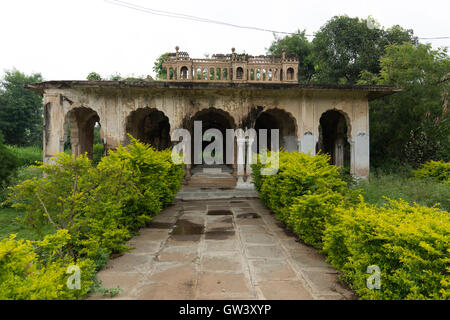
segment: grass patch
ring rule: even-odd
[[[19,161],[19,166],[27,166],[36,164],[36,161],[42,162],[43,158],[43,153],[42,148],[35,146],[23,147],[15,146],[9,145],[11,146],[6,146],[9,150],[15,154]]]
[[[428,179],[416,179],[403,172],[398,174],[392,173],[382,173],[378,172],[370,175],[370,182],[361,181],[354,187],[363,189],[364,199],[369,203],[379,205],[383,205],[387,201],[382,197],[387,197],[395,200],[402,199],[410,203],[416,202],[421,205],[431,207],[439,203],[438,208],[448,211],[450,210],[450,184],[443,183]]]
[[[45,226],[42,230],[42,235],[40,235],[33,229],[27,226],[21,222],[24,218],[26,213],[24,211],[20,211],[13,208],[0,208],[0,240],[6,238],[11,234],[17,234],[17,239],[38,240],[42,239],[46,235],[55,232],[55,229],[51,225]]]

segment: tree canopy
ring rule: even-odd
[[[42,76],[38,73],[27,75],[17,70],[13,69],[6,72],[0,84],[0,127],[3,134],[5,144],[11,144],[25,146],[42,144],[42,97],[38,94],[26,88],[25,85],[43,81]]]
[[[167,78],[166,71],[166,70],[162,68],[163,61],[168,57],[168,53],[162,53],[157,59],[154,64],[153,70],[156,74],[157,79],[159,80],[163,80]]]
[[[381,71],[377,74],[366,72],[361,75],[360,84],[375,84],[400,86],[404,88],[402,92],[371,103],[370,117],[372,150],[375,159],[381,159],[385,157],[398,158],[415,165],[431,160],[442,159],[446,161],[450,161],[450,116],[448,110],[448,97],[450,89],[450,59],[446,49],[433,50],[430,45],[406,43],[402,45],[391,45],[386,48],[386,53],[380,60]]]
[[[304,31],[297,30],[297,33],[291,36],[287,36],[282,38],[274,35],[275,39],[267,50],[269,54],[281,54],[283,49],[285,49],[287,54],[296,54],[299,59],[299,68],[298,77],[299,82],[304,83],[309,83],[314,75],[314,62],[312,52],[312,43],[308,41]]]

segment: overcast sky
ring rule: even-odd
[[[191,57],[200,58],[206,54],[221,53],[230,53],[233,46],[238,51],[256,55],[265,53],[274,36],[269,32],[255,31],[153,15],[118,6],[102,0],[0,0],[0,72],[14,67],[26,73],[40,72],[46,80],[62,80],[85,79],[88,73],[95,71],[105,77],[115,73],[139,76],[154,75],[152,69],[155,59],[163,52],[173,52],[176,45],[180,46],[180,50],[189,52]],[[395,24],[414,30],[418,37],[435,37],[450,36],[450,24],[449,20],[450,2],[441,0],[416,1],[374,0],[318,0],[314,1],[262,0],[257,1],[235,0],[220,1],[206,0],[195,1],[179,0],[161,1],[139,0],[123,0],[149,8],[174,12],[236,24],[290,32],[306,29],[308,34],[313,34],[328,20],[335,15],[346,14],[352,17],[366,18],[371,14],[383,27],[390,27]],[[435,46],[450,46],[450,39],[429,41]]]

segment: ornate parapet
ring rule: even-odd
[[[298,58],[294,55],[290,55],[286,54],[284,48],[281,55],[251,56],[247,54],[236,54],[234,47],[231,54],[215,54],[210,58],[196,59],[190,58],[188,52],[180,52],[177,45],[175,53],[170,53],[163,63],[162,66],[166,76],[166,81],[190,82],[203,82],[207,81],[222,82],[253,83],[298,83]]]

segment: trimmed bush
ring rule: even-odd
[[[253,165],[253,181],[263,202],[275,213],[275,217],[286,224],[303,241],[329,254],[327,260],[343,273],[343,278],[362,299],[450,299],[450,239],[449,235],[450,225],[449,213],[436,207],[426,207],[415,204],[410,206],[407,201],[386,199],[387,204],[380,206],[365,204],[359,190],[350,190],[339,176],[339,169],[328,164],[329,157],[324,155],[311,156],[306,154],[279,152],[279,171],[273,175],[261,175],[262,170],[266,167],[259,161]],[[367,282],[370,275],[367,267],[377,265],[381,271],[381,289],[368,289]]]
[[[75,158],[64,153],[56,154],[53,164],[44,164],[39,167],[45,172],[44,177],[24,181],[13,188],[9,200],[14,206],[27,212],[25,222],[38,230],[50,223],[57,229],[67,229],[71,238],[67,245],[68,251],[73,258],[89,258],[95,261],[98,269],[106,263],[108,254],[122,252],[128,249],[125,243],[137,229],[143,226],[165,206],[172,202],[176,193],[180,187],[183,176],[183,167],[172,163],[170,150],[160,152],[132,138],[128,146],[120,146],[114,151],[110,151],[109,156],[103,158],[95,168],[85,154]]]
[[[66,230],[59,230],[55,234],[46,236],[42,241],[16,240],[14,235],[0,241],[0,300],[31,300],[80,299],[86,294],[94,283],[95,268],[94,264],[91,260],[85,259],[76,261],[68,255],[64,255],[65,249],[70,237]],[[69,266],[76,266],[80,268],[80,289],[74,288],[70,289],[67,285],[68,278],[72,275],[66,272]]]
[[[450,183],[450,162],[438,161],[430,161],[421,165],[420,169],[414,170],[415,177],[420,178],[430,178],[439,181],[443,182]]]
[[[362,199],[357,207],[348,209],[338,208],[336,220],[332,224],[328,224],[325,233],[324,249],[328,256],[327,260],[344,273],[344,279],[361,298],[366,299],[450,299],[450,279],[449,275],[450,251],[450,240],[449,236],[450,224],[449,213],[438,209],[415,205],[410,205],[404,201],[389,200],[388,204],[384,207],[365,204]],[[371,290],[367,288],[366,281],[368,277],[367,268],[372,265],[377,265],[381,271],[381,290]]]
[[[337,192],[329,190],[316,193],[310,192],[302,196],[293,198],[293,204],[286,210],[288,218],[286,222],[287,226],[291,228],[297,236],[305,242],[319,249],[322,249],[323,243],[323,237],[327,221],[333,217],[337,208],[345,205],[343,195]]]
[[[259,191],[262,201],[274,212],[277,219],[283,222],[295,232],[305,243],[310,244],[320,249],[322,245],[322,238],[327,218],[333,215],[335,207],[347,205],[354,203],[358,191],[354,191],[347,188],[347,183],[342,180],[339,168],[329,164],[329,156],[325,154],[319,154],[315,156],[303,153],[281,151],[268,156],[279,157],[279,169],[277,173],[272,175],[262,175],[261,170],[268,166],[263,164],[267,160],[258,158],[259,161],[252,165],[252,175],[255,187]]]

